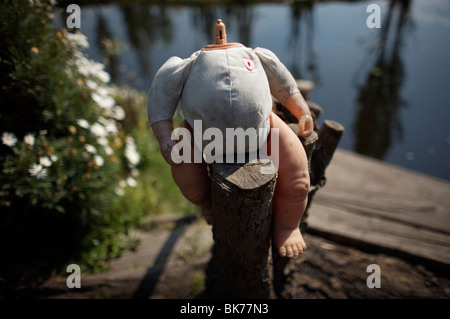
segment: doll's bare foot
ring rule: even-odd
[[[273,236],[274,243],[279,252],[280,256],[290,258],[295,257],[302,253],[306,249],[306,245],[301,234],[299,227],[293,228],[282,228],[274,229]]]

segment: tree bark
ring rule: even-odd
[[[210,173],[212,189],[213,213],[213,237],[215,242],[212,265],[216,266],[222,280],[220,284],[226,292],[222,297],[231,298],[270,298],[271,290],[268,258],[270,245],[272,237],[272,206],[277,174],[276,169],[272,166],[270,173],[262,174],[261,169],[270,169],[271,162],[265,163],[258,161],[257,163],[233,164],[210,164]]]
[[[318,143],[312,155],[311,162],[311,185],[317,185],[321,187],[326,183],[325,171],[326,167],[328,166],[331,160],[339,142],[344,132],[344,126],[337,122],[330,120],[325,120],[322,125],[319,132],[318,137]]]

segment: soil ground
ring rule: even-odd
[[[66,299],[117,299],[149,298],[154,299],[185,299],[208,298],[204,291],[207,265],[211,255],[212,239],[211,228],[201,219],[193,219],[175,223],[167,220],[140,231],[141,244],[135,252],[127,252],[120,258],[112,262],[110,270],[102,274],[82,276],[80,289],[67,287],[65,278],[53,278],[35,290],[25,289],[17,291],[17,297],[45,299],[49,298]],[[423,265],[410,262],[397,257],[384,254],[375,254],[341,244],[322,237],[306,233],[305,238],[308,248],[295,262],[296,271],[294,276],[296,286],[295,299],[362,299],[371,298],[380,299],[391,298],[395,299],[412,298],[445,299],[450,298],[450,273],[437,273]],[[381,288],[368,288],[367,279],[373,272],[367,272],[367,267],[372,264],[380,265]]]

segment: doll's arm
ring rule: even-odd
[[[161,153],[166,162],[172,166],[177,164],[172,161],[171,152],[177,141],[171,139],[172,133],[174,129],[172,120],[163,120],[155,123],[151,125],[155,136],[159,144]]]
[[[300,136],[305,138],[309,136],[312,132],[314,128],[313,120],[310,112],[309,107],[301,94],[302,93],[297,92],[288,97],[284,102],[284,106],[297,118],[299,122],[298,126],[299,128],[299,132]]]
[[[299,121],[299,134],[303,137],[307,137],[313,132],[313,122],[309,108],[301,93],[300,93],[295,80],[292,75],[284,65],[272,51],[262,48],[253,49],[261,61],[269,82],[270,89],[273,96],[287,108]]]
[[[197,51],[185,60],[178,57],[172,57],[166,61],[156,74],[149,92],[147,108],[149,121],[151,125],[154,134],[159,144],[161,153],[168,164],[175,165],[171,157],[171,150],[178,141],[171,139],[172,133],[174,129],[172,120],[178,104],[182,91],[184,83],[189,73],[191,64],[201,51]]]

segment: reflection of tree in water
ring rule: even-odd
[[[200,6],[193,8],[192,13],[192,23],[193,27],[203,33],[207,41],[208,42],[204,44],[212,44],[214,40],[213,26],[218,18],[217,13],[216,7],[208,6]],[[227,21],[223,17],[222,19],[227,25],[227,34],[229,29]]]
[[[121,8],[127,30],[128,38],[137,55],[139,66],[145,78],[151,79],[154,75],[150,58],[151,55],[149,49],[163,43],[171,43],[172,39],[172,24],[168,13],[165,6],[157,6],[146,3],[136,2],[131,5],[122,5]]]
[[[318,82],[317,66],[316,55],[313,48],[314,29],[313,12],[314,1],[309,0],[302,2],[294,2],[291,6],[291,31],[289,35],[289,39],[288,48],[292,56],[292,61],[288,67],[292,74],[298,79],[306,77],[306,73],[311,74],[313,81]],[[245,1],[242,1],[237,4],[226,4],[224,7],[215,5],[196,6],[192,11],[192,25],[203,34],[209,43],[213,43],[214,39],[213,26],[218,18],[222,19],[227,27],[228,38],[229,42],[240,42],[247,46],[251,47],[251,29],[254,19],[254,7],[245,3]],[[302,64],[306,62],[306,72],[303,71]]]
[[[108,29],[106,21],[104,17],[100,14],[97,21],[96,34],[97,32],[97,45],[101,50],[104,64],[107,66],[109,75],[111,76],[111,81],[115,83],[121,83],[120,73],[119,66],[119,61],[120,47],[118,39],[112,35],[112,34]]]
[[[405,28],[411,25],[409,12],[410,6],[410,0],[392,0],[384,24],[381,29],[379,47],[376,51],[376,57],[375,64],[366,79],[366,83],[360,88],[357,103],[358,107],[354,124],[355,144],[355,151],[381,160],[386,154],[395,138],[401,140],[403,131],[401,122],[399,118],[399,110],[406,105],[400,96],[400,90],[404,76],[404,68],[400,53]]]
[[[307,73],[311,74],[313,82],[317,82],[320,81],[317,71],[317,56],[313,49],[314,31],[313,9],[314,5],[314,1],[306,1],[302,2],[294,2],[291,6],[291,29],[289,37],[288,48],[292,55],[292,60],[289,69],[295,78],[300,79],[307,78],[301,64],[306,63],[306,67]],[[299,46],[300,48],[300,52],[298,52]]]
[[[222,19],[227,28],[228,42],[239,42],[249,47],[251,46],[251,28],[254,16],[254,8],[242,1],[237,4],[226,4],[223,9],[219,6],[212,6],[208,5],[195,7],[192,11],[192,20],[193,26],[204,34],[208,42],[207,44],[211,44],[215,42],[214,37],[214,25],[218,18]],[[225,12],[222,15],[221,12]]]

